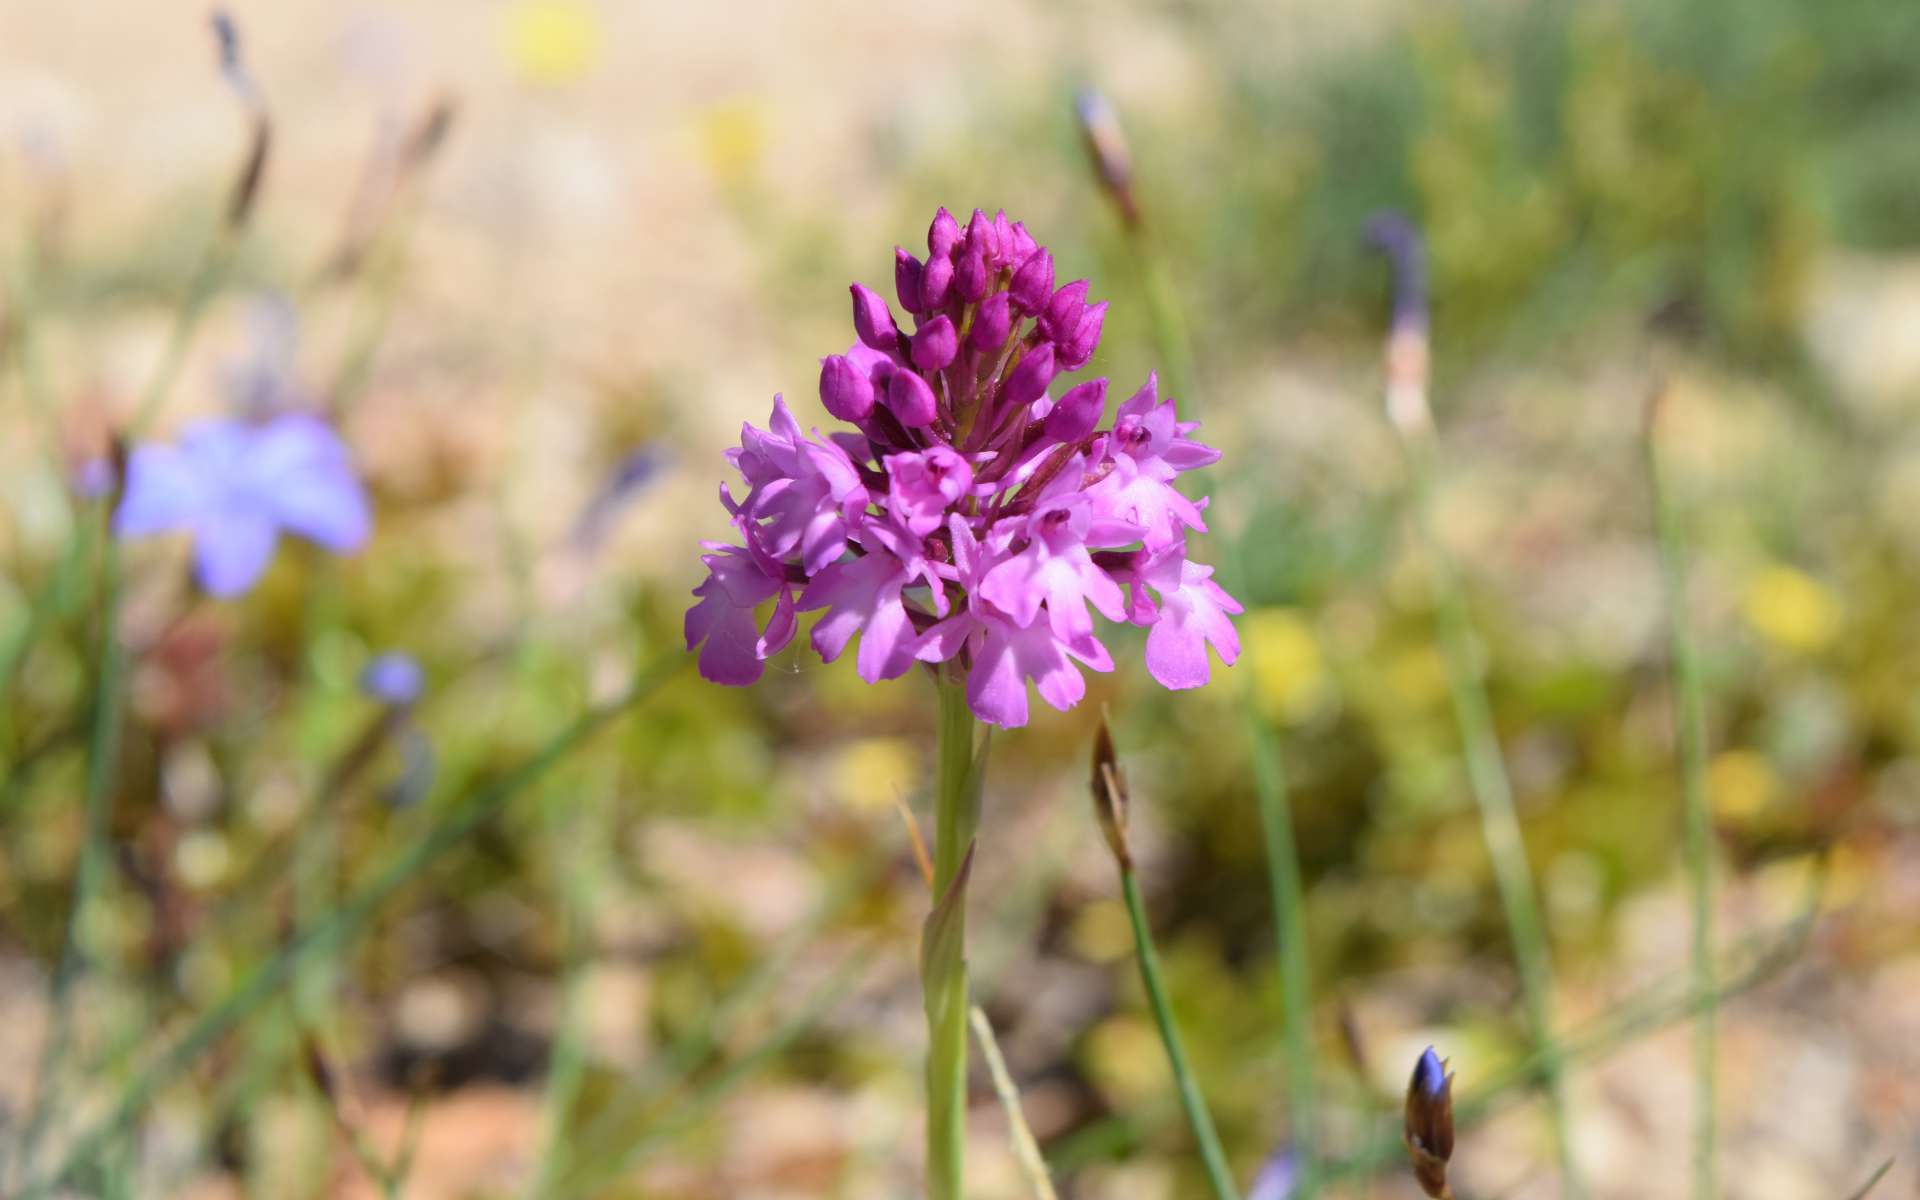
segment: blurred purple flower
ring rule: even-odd
[[[573,527],[570,540],[574,548],[581,553],[592,553],[603,543],[615,520],[628,502],[643,491],[668,464],[667,455],[656,447],[644,446],[624,456],[583,508]]]
[[[386,652],[370,660],[362,670],[359,680],[360,690],[370,698],[390,707],[399,708],[409,707],[417,701],[424,689],[424,672],[416,659],[402,652]]]
[[[1282,1147],[1267,1158],[1255,1178],[1246,1196],[1246,1200],[1290,1200],[1299,1185],[1300,1167],[1298,1157],[1290,1148]]]
[[[685,627],[707,679],[737,685],[760,678],[765,660],[792,639],[796,612],[825,609],[810,636],[814,649],[831,662],[859,635],[858,673],[869,682],[901,675],[915,662],[957,663],[976,716],[1003,727],[1026,723],[1029,685],[1063,711],[1085,695],[1081,666],[1107,672],[1114,665],[1088,610],[1149,628],[1146,659],[1153,677],[1169,688],[1197,687],[1211,676],[1209,649],[1231,665],[1240,647],[1229,617],[1242,610],[1186,552],[1186,534],[1204,529],[1203,507],[1174,488],[1177,475],[1215,462],[1220,452],[1195,442],[1152,376],[1102,430],[1107,381],[1092,380],[1051,399],[1052,382],[1085,366],[1100,340],[1107,305],[1089,302],[1086,280],[1054,286],[1053,257],[1018,224],[977,211],[964,227],[943,208],[928,231],[926,261],[896,248],[894,290],[915,323],[907,332],[878,292],[852,285],[853,347],[822,360],[819,389],[826,409],[855,428],[809,439],[778,396],[766,431],[748,425],[728,458],[749,486],[743,501],[720,489],[740,544],[706,543],[708,573]],[[770,599],[776,606],[763,629],[754,610]]]
[[[297,534],[337,553],[350,553],[364,544],[370,529],[369,503],[353,470],[347,447],[326,423],[308,414],[286,414],[258,424],[229,420],[208,420],[189,427],[176,445],[152,443],[136,447],[129,458],[124,494],[115,517],[115,533],[128,538],[185,530],[193,536],[197,579],[208,592],[219,597],[237,596],[250,588],[266,570],[282,531]]]

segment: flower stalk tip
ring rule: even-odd
[[[1097,728],[1092,754],[1091,788],[1096,818],[1109,847],[1121,869],[1130,871],[1132,863],[1127,836],[1128,813],[1130,798],[1124,773],[1118,763],[1108,723],[1103,719]]]
[[[1429,1046],[1416,1062],[1405,1097],[1403,1135],[1415,1176],[1425,1194],[1435,1200],[1452,1200],[1446,1171],[1454,1148],[1454,1124],[1451,1089],[1454,1077],[1448,1070],[1448,1061],[1439,1058]]]

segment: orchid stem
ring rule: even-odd
[[[927,1070],[927,1139],[928,1195],[935,1200],[961,1200],[964,1196],[964,1161],[967,1106],[968,984],[964,954],[965,891],[952,895],[977,824],[980,769],[984,768],[984,752],[976,758],[973,716],[967,705],[962,683],[937,674],[939,700],[933,893],[935,904],[922,952],[922,973],[929,1027]],[[948,921],[941,937],[934,937],[934,921]],[[935,953],[935,946],[952,946],[952,953]]]

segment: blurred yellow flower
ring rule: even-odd
[[[1117,900],[1105,899],[1091,902],[1080,909],[1074,918],[1068,932],[1068,942],[1079,956],[1091,962],[1109,962],[1118,960],[1135,952],[1130,919],[1124,905]]]
[[[1171,1087],[1171,1078],[1160,1039],[1147,1019],[1138,1015],[1116,1014],[1105,1019],[1088,1034],[1084,1043],[1084,1059],[1087,1072],[1096,1086],[1117,1109],[1129,1109],[1165,1095]]]
[[[1322,700],[1328,682],[1325,663],[1314,634],[1300,614],[1293,609],[1274,607],[1254,610],[1241,621],[1242,643],[1252,665],[1255,695],[1265,716],[1276,721],[1300,720],[1312,713]]]
[[[868,809],[890,807],[896,798],[910,796],[927,769],[912,746],[904,739],[891,737],[872,737],[851,741],[834,756],[830,770],[833,790],[851,806]]]
[[[517,73],[532,83],[551,85],[570,83],[582,78],[597,64],[604,35],[596,8],[583,0],[519,0],[507,12],[504,36],[506,56]]]
[[[1446,695],[1448,686],[1446,660],[1437,648],[1428,645],[1403,650],[1395,654],[1386,667],[1385,678],[1393,698],[1416,708],[1436,704]]]
[[[1750,750],[1729,750],[1718,755],[1709,766],[1707,783],[1714,813],[1720,818],[1736,822],[1753,818],[1771,805],[1779,792],[1779,780],[1765,756]]]
[[[1783,648],[1802,653],[1815,652],[1830,644],[1841,628],[1842,616],[1839,600],[1822,583],[1793,567],[1777,564],[1762,569],[1747,584],[1742,605],[1745,617],[1758,633]]]
[[[709,108],[699,119],[697,135],[703,160],[717,183],[724,187],[737,187],[753,182],[765,145],[765,128],[760,108],[750,100],[744,99]]]

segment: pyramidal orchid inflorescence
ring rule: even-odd
[[[1220,452],[1190,439],[1198,423],[1180,421],[1152,374],[1102,428],[1108,380],[1093,378],[1051,395],[1055,382],[1085,367],[1098,344],[1108,304],[1089,302],[1086,280],[1055,286],[1053,256],[1018,223],[976,210],[965,227],[943,208],[930,227],[925,261],[896,248],[894,291],[914,328],[903,330],[885,298],[857,283],[851,286],[855,344],[823,360],[818,388],[825,408],[853,428],[808,438],[778,395],[767,430],[745,425],[740,447],[726,454],[747,487],[743,496],[720,490],[740,543],[705,542],[707,576],[684,626],[705,678],[734,686],[751,683],[796,633],[798,612],[822,610],[810,639],[824,660],[835,660],[858,635],[857,670],[869,682],[901,676],[917,662],[953,664],[966,678],[968,703],[980,720],[1004,727],[1026,723],[1029,681],[1054,708],[1068,709],[1085,695],[1080,667],[1113,669],[1088,609],[1147,628],[1146,661],[1151,675],[1168,688],[1198,687],[1209,679],[1208,644],[1230,665],[1237,656],[1236,603],[1187,552],[1187,533],[1204,530],[1205,500],[1192,501],[1173,486],[1178,474],[1214,463]],[[754,614],[767,600],[774,603],[764,626]]]

